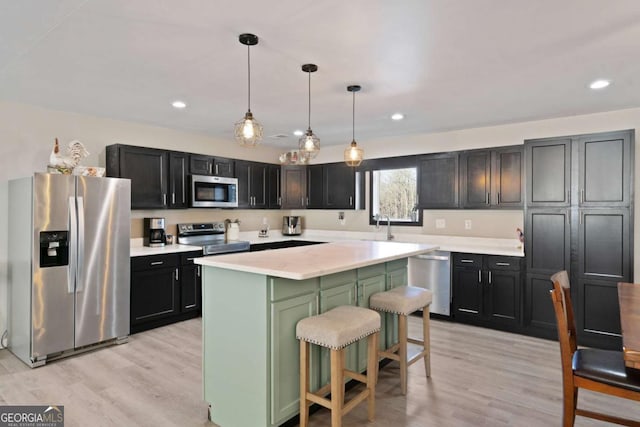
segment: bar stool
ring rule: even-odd
[[[369,302],[369,307],[375,310],[398,315],[398,343],[384,350],[378,352],[379,357],[399,361],[400,366],[401,390],[404,396],[407,392],[407,368],[423,357],[425,365],[426,377],[430,377],[430,346],[429,323],[429,307],[432,301],[432,292],[422,288],[407,286],[401,286],[388,291],[376,293],[371,296]],[[423,340],[408,338],[407,321],[407,316],[421,308],[423,309]],[[408,359],[407,351],[408,343],[418,344],[423,347],[421,352]]]
[[[375,389],[378,357],[377,352],[380,327],[380,315],[375,311],[360,307],[350,306],[339,306],[320,315],[310,317],[300,320],[296,327],[296,336],[300,341],[300,427],[308,426],[309,405],[314,402],[331,410],[331,427],[338,427],[342,426],[342,417],[367,398],[368,404],[368,419],[373,422],[375,415]],[[331,349],[330,366],[331,374],[330,383],[315,392],[309,392],[309,343]],[[347,345],[367,337],[367,374],[363,375],[349,370],[345,368],[345,349]],[[344,382],[345,376],[366,384],[366,388],[345,404],[344,399]],[[330,391],[331,399],[323,397]]]

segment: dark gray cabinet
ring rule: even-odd
[[[169,156],[167,151],[157,149],[116,144],[106,147],[106,175],[110,177],[127,178],[131,180],[131,209],[160,209],[168,207],[168,190]]]
[[[281,184],[281,169],[280,165],[270,165],[267,167],[268,183],[268,208],[273,209],[280,209],[282,203]]]
[[[550,276],[561,269],[569,273],[572,287],[571,292],[575,314],[579,344],[602,348],[621,349],[621,342],[616,282],[633,280],[632,182],[633,172],[633,131],[613,132],[525,141],[527,193],[525,236],[527,260],[527,273],[524,302],[526,330],[531,334],[552,338],[556,336],[554,315],[548,292],[551,287]]]
[[[130,323],[132,333],[138,332],[198,316],[201,309],[201,281],[200,266],[194,264],[193,259],[202,256],[202,251],[192,251],[179,254],[175,253],[136,257],[131,258]]]
[[[234,161],[230,159],[197,154],[189,154],[189,173],[196,175],[211,175],[227,177],[234,177]]]
[[[489,150],[476,150],[464,152],[460,155],[460,183],[461,205],[465,208],[521,208],[524,204],[524,193],[523,146],[514,146],[512,147],[505,147]]]
[[[630,178],[632,161],[631,132],[617,132],[603,134],[589,135],[578,138],[579,174],[578,185],[578,202],[580,207],[630,207],[631,192],[630,190],[631,182]]]
[[[454,318],[458,321],[507,330],[518,330],[521,322],[521,291],[522,287],[521,272],[521,259],[516,257],[455,253],[453,257],[453,306]]]
[[[306,192],[307,188],[306,166],[298,165],[287,165],[282,167],[282,183],[281,187],[282,191],[282,209],[302,209],[306,207],[306,203],[307,196]]]
[[[168,188],[169,186],[168,205],[169,208],[188,208],[188,183],[187,179],[188,175],[188,156],[186,153],[178,152],[169,152],[169,177]]]
[[[571,138],[554,138],[525,142],[527,201],[527,207],[568,207],[571,202],[570,196],[571,184]]]
[[[307,185],[306,208],[315,209],[323,209],[324,187],[323,172],[324,168],[323,165],[311,165],[306,168]]]
[[[343,162],[328,164],[323,165],[323,208],[328,209],[354,209],[356,201],[355,188],[355,169],[347,165]]]
[[[419,199],[419,207],[423,209],[456,208],[459,206],[458,202],[459,198],[458,191],[459,167],[458,153],[445,153],[421,156],[419,160],[419,180],[418,185]]]
[[[235,168],[236,177],[238,180],[238,208],[267,208],[268,204],[268,193],[267,189],[268,181],[267,175],[268,169],[268,164],[244,161],[236,161]]]

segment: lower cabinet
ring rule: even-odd
[[[193,264],[193,259],[202,256],[201,250],[192,252],[145,256],[131,258],[131,284],[130,325],[131,333],[134,333],[198,316],[201,308],[201,281],[200,266]]]
[[[279,425],[297,414],[299,410],[299,342],[296,338],[295,331],[297,322],[307,317],[325,312],[341,305],[356,305],[362,307],[368,307],[369,298],[372,294],[407,284],[407,260],[404,259],[302,281],[268,277],[268,285],[270,298],[269,313],[271,320],[269,334],[270,425]],[[310,388],[315,391],[330,380],[330,354],[327,349],[312,345],[310,355]],[[366,368],[367,345],[364,339],[347,347],[346,368],[362,373]],[[384,331],[389,328],[388,319],[393,322],[395,316],[382,316],[382,330],[380,334],[380,349],[390,345]]]
[[[453,257],[453,299],[454,317],[457,321],[508,330],[519,330],[521,325],[521,308],[522,302],[521,291],[522,287],[521,258],[500,256],[456,253]]]

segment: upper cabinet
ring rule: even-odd
[[[307,179],[307,185],[306,208],[315,209],[319,209],[323,208],[324,189],[323,172],[323,165],[311,165],[307,167],[306,173]]]
[[[571,138],[554,138],[530,141],[525,144],[526,150],[527,174],[526,178],[527,186],[527,207],[565,207],[571,205]]]
[[[355,179],[356,173],[354,168],[349,166],[342,162],[338,163],[328,164],[323,165],[323,207],[326,209],[354,209],[356,202],[356,183]]]
[[[273,209],[279,209],[282,203],[281,180],[281,169],[280,165],[272,165],[268,165],[268,170],[267,174],[268,178],[268,208]]]
[[[524,204],[523,191],[524,187],[523,150],[523,146],[513,146],[487,150],[476,150],[464,152],[460,155],[460,177],[461,207],[466,208],[522,208]]]
[[[195,154],[189,154],[189,173],[196,175],[211,175],[227,177],[234,177],[234,161],[231,159]]]
[[[614,132],[610,133],[583,136],[577,139],[578,148],[579,170],[577,202],[582,207],[630,207],[630,195],[632,156],[631,132]]]
[[[267,176],[268,168],[269,164],[245,161],[236,161],[235,167],[236,177],[238,180],[238,208],[267,208],[268,204],[268,193],[267,186],[269,182]]]
[[[162,150],[117,144],[106,147],[106,174],[110,177],[127,178],[131,180],[131,209],[160,209],[168,207],[169,152]]]
[[[281,184],[282,196],[282,203],[281,207],[284,209],[302,209],[306,207],[307,203],[307,196],[306,191],[307,189],[306,166],[296,165],[287,165],[282,167],[282,180]]]
[[[169,176],[168,187],[169,185],[168,206],[171,208],[188,208],[188,171],[188,154],[180,152],[169,152]]]
[[[458,186],[459,168],[458,153],[454,152],[422,156],[419,161],[419,198],[419,207],[423,209],[430,209],[445,208],[449,209],[458,207]]]

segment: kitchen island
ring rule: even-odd
[[[366,307],[371,294],[407,284],[407,257],[436,250],[436,245],[379,241],[342,241],[310,246],[201,258],[194,261],[203,266],[203,383],[204,399],[210,406],[209,418],[223,427],[246,426],[279,426],[299,412],[299,352],[294,327],[300,319],[321,313],[340,305],[356,305]],[[317,389],[329,380],[329,354],[325,349],[313,348],[311,354],[311,387]],[[362,372],[366,366],[366,343],[353,343],[347,350],[347,367]],[[380,347],[395,341],[395,316],[383,316]]]

